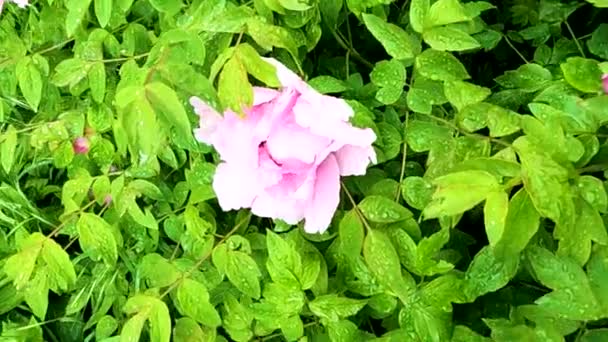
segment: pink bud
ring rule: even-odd
[[[603,89],[606,94],[608,94],[608,73],[602,76],[602,83]]]
[[[104,199],[103,203],[105,206],[109,206],[112,202],[112,196],[109,194],[105,196]]]
[[[80,137],[76,139],[75,139],[73,143],[73,147],[74,153],[79,154],[84,154],[88,153],[89,149],[89,144],[90,146],[88,139],[84,137]]]

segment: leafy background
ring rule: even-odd
[[[0,20],[0,316],[2,341],[387,341],[608,341],[608,256],[606,171],[608,167],[608,97],[602,92],[601,77],[608,69],[607,1],[510,0],[506,1],[410,0],[34,0],[25,10],[6,2]],[[356,110],[353,124],[374,129],[379,161],[366,176],[344,179],[342,201],[331,228],[323,235],[307,235],[300,228],[251,216],[247,211],[221,213],[211,186],[217,156],[210,147],[195,142],[191,131],[198,124],[187,98],[198,95],[220,110],[252,102],[252,84],[278,86],[274,71],[259,56],[273,56],[307,79],[320,92],[342,97]],[[72,143],[82,136],[91,144],[88,153],[75,153]]]

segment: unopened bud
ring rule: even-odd
[[[73,143],[73,147],[74,153],[79,154],[84,154],[88,153],[90,145],[88,139],[84,137],[80,137],[76,139],[75,139]]]

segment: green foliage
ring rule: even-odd
[[[608,340],[608,234],[605,223],[608,215],[608,98],[602,86],[602,76],[608,72],[607,0],[542,0],[484,1],[440,0],[52,0],[31,2],[25,9],[5,0],[0,18],[0,341],[331,341],[566,341],[587,342]],[[378,162],[363,176],[342,178],[341,201],[329,230],[322,234],[305,234],[301,226],[255,217],[246,210],[221,212],[212,187],[218,153],[193,138],[199,121],[188,100],[195,95],[220,113],[228,109],[245,116],[254,99],[254,87],[279,88],[280,78],[264,57],[275,57],[321,93],[344,98],[353,109],[352,125],[371,128],[378,136],[375,146]],[[72,148],[76,138],[85,138],[90,147],[84,154]]]

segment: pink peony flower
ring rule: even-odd
[[[87,138],[83,137],[79,137],[74,140],[73,145],[73,149],[74,153],[79,154],[84,154],[88,153],[90,145],[89,141]]]
[[[264,59],[276,67],[277,75],[282,86],[281,90],[255,87],[253,107],[245,110],[245,117],[241,118],[231,111],[226,111],[222,116],[199,98],[193,97],[190,101],[200,118],[200,128],[195,130],[197,140],[214,146],[222,160],[216,169],[213,184],[220,206],[226,211],[249,207],[256,216],[281,219],[290,224],[296,224],[305,218],[304,230],[310,233],[322,233],[327,229],[338,206],[340,195],[340,176],[365,175],[368,164],[377,160],[372,145],[376,138],[372,130],[353,127],[348,120],[354,114],[352,109],[344,100],[320,94],[309,86],[294,73],[274,59]]]
[[[3,6],[6,1],[12,2],[16,4],[21,8],[25,8],[28,4],[28,0],[0,0],[0,12],[2,12]]]
[[[608,74],[604,74],[602,77],[602,83],[603,89],[606,94],[608,94]]]

